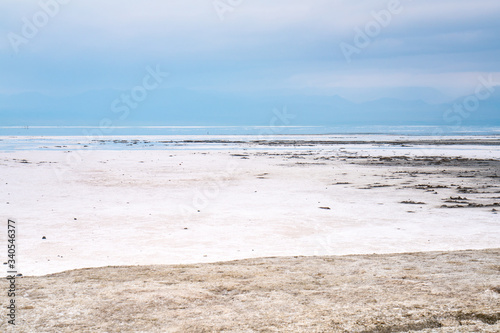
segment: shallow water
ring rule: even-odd
[[[260,136],[277,135],[313,135],[336,134],[379,134],[425,136],[438,134],[447,136],[460,135],[500,135],[500,127],[468,126],[455,127],[445,126],[337,126],[333,127],[329,126],[217,126],[116,126],[108,129],[95,126],[0,126],[0,136],[81,136],[90,137],[135,135],[133,136],[154,135],[254,135]]]

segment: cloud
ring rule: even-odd
[[[10,46],[7,37],[8,32],[20,33],[24,18],[31,19],[41,8],[38,1],[25,2],[6,0],[0,3],[0,69],[2,76],[0,91],[22,91],[31,90],[47,92],[126,87],[134,83],[147,65],[160,64],[173,74],[174,85],[216,90],[239,89],[295,89],[303,87],[325,91],[330,88],[363,89],[370,87],[405,87],[411,85],[431,88],[454,94],[467,90],[478,73],[496,72],[500,64],[500,2],[496,0],[462,1],[400,0],[401,10],[359,54],[354,54],[352,63],[347,63],[339,47],[340,42],[354,43],[355,30],[374,20],[373,13],[388,9],[390,0],[273,0],[242,0],[221,20],[211,0],[145,0],[71,1],[61,7],[59,12],[16,54]],[[45,3],[57,0],[41,0]]]

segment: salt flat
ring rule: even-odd
[[[442,144],[429,142],[418,147],[385,143],[324,143],[320,144],[212,142],[209,149],[200,149],[203,143],[179,142],[177,148],[149,149],[140,147],[127,150],[58,148],[56,149],[0,150],[0,202],[2,217],[17,220],[19,271],[25,275],[42,275],[71,269],[102,266],[200,263],[273,256],[365,254],[498,248],[500,244],[500,227],[497,212],[500,201],[500,163],[497,144]],[[6,233],[0,233],[1,241],[5,241]],[[132,142],[121,142],[125,147]]]

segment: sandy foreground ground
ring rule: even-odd
[[[248,331],[345,332],[402,332],[416,330],[443,332],[498,332],[498,297],[500,256],[497,250],[386,256],[293,258],[297,256],[320,256],[490,249],[500,248],[500,166],[498,142],[476,145],[474,141],[439,145],[429,142],[416,148],[407,143],[345,143],[228,143],[212,142],[211,149],[200,149],[201,142],[185,142],[183,149],[79,150],[61,147],[57,150],[0,150],[0,202],[2,220],[15,219],[17,227],[17,256],[22,305],[19,316],[24,331],[154,331],[157,323],[175,332]],[[140,265],[148,267],[86,269],[46,276],[41,276],[80,268]],[[214,264],[207,263],[262,257],[292,257]],[[249,304],[227,303],[229,299],[248,296]],[[145,307],[152,312],[147,315],[136,307]],[[5,245],[7,232],[2,232],[0,238]],[[329,274],[336,275],[330,280],[321,278]],[[173,264],[186,266],[148,266]],[[239,315],[245,324],[239,327]],[[131,145],[127,140],[118,144]]]
[[[483,332],[500,332],[500,249],[452,252],[415,253],[411,254],[264,258],[221,263],[167,266],[154,266],[112,267],[76,270],[40,277],[27,277],[17,280],[19,290],[17,324],[16,328],[8,327],[4,321],[0,325],[1,331],[18,332],[353,332],[373,333],[382,332],[424,332],[428,333]],[[7,284],[3,278],[0,286]]]

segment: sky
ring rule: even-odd
[[[45,0],[35,1],[3,0],[0,4],[0,94],[5,96],[32,93],[61,98],[101,90],[127,91],[142,83],[150,68],[169,74],[159,85],[159,89],[179,88],[216,95],[243,94],[257,97],[272,95],[301,95],[339,96],[352,102],[359,103],[386,98],[423,101],[430,104],[447,103],[474,92],[480,77],[489,78],[500,92],[500,1],[496,0],[382,0],[134,0]]]

